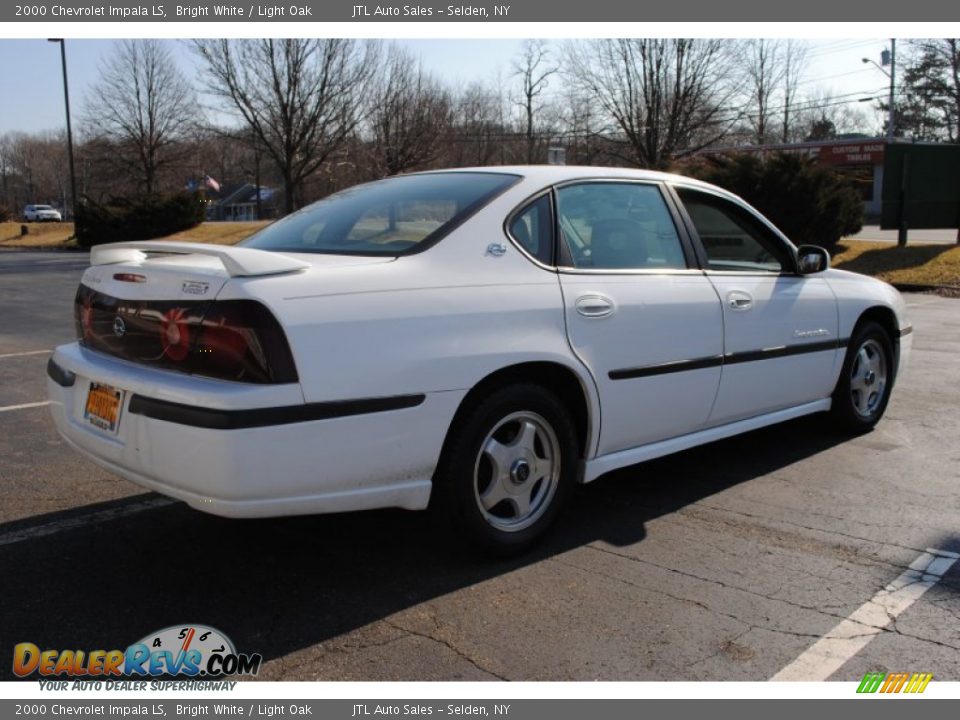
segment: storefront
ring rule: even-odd
[[[885,140],[874,138],[857,138],[773,145],[732,147],[709,150],[710,154],[745,152],[762,155],[778,152],[801,154],[833,167],[839,172],[850,178],[858,190],[864,202],[864,212],[869,217],[879,216],[881,211],[881,192],[882,188]]]

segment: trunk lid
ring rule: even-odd
[[[266,308],[253,300],[214,302],[229,279],[301,272],[312,264],[284,254],[244,248],[172,242],[141,242],[96,246],[91,253],[91,266],[84,274],[75,299],[75,320],[78,339],[87,347],[129,361],[172,370],[250,382],[282,382],[297,378],[282,330]]]

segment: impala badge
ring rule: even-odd
[[[820,328],[819,329],[805,330],[795,330],[793,334],[795,338],[807,338],[828,336],[832,333],[826,329]]]
[[[487,246],[486,254],[496,257],[500,257],[504,255],[507,251],[506,246],[500,243],[492,243]]]

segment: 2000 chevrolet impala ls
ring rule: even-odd
[[[159,242],[126,243],[95,247],[74,303],[78,341],[55,349],[47,370],[56,426],[70,445],[124,478],[213,514],[250,517],[433,505],[460,535],[488,549],[503,552],[525,548],[551,524],[575,482],[589,482],[607,471],[809,413],[828,411],[851,432],[869,430],[881,417],[912,340],[902,299],[892,287],[873,279],[829,268],[828,253],[813,246],[796,247],[756,211],[724,190],[683,177],[631,170],[563,167],[508,167],[432,172],[397,177],[344,190],[269,226],[238,247]]]

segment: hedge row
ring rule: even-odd
[[[832,249],[842,237],[860,232],[863,220],[863,200],[848,180],[830,168],[796,154],[776,153],[764,159],[746,154],[712,159],[708,165],[694,172],[701,179],[720,186],[740,196],[762,213],[796,244],[812,244]]]
[[[76,214],[76,235],[79,246],[85,247],[112,242],[141,240],[159,238],[194,227],[203,221],[205,213],[204,201],[197,193],[179,193],[171,196],[147,195],[131,198],[114,198],[103,204],[98,204],[87,199],[78,206]]]

